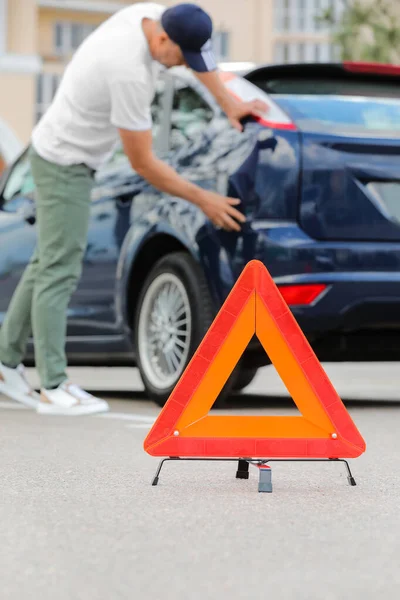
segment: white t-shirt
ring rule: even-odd
[[[62,165],[84,163],[97,170],[111,155],[119,139],[117,128],[132,130],[146,130],[152,127],[151,106],[161,65],[152,59],[141,24],[144,17],[159,20],[166,7],[154,3],[146,2],[133,5],[119,11],[99,26],[82,44],[75,53],[66,69],[52,103],[32,132],[32,145],[43,158]]]

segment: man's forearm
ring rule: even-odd
[[[243,131],[243,126],[240,120],[249,115],[259,116],[269,110],[268,104],[258,99],[251,100],[246,102],[237,100],[228,90],[223,83],[217,71],[203,73],[194,73],[200,82],[208,88],[228,117],[231,125],[239,131]]]
[[[159,190],[168,194],[182,198],[194,204],[200,208],[202,208],[204,196],[203,189],[187,181],[176,173],[170,166],[153,156],[140,165],[135,168],[136,172]]]
[[[206,86],[207,88],[213,95],[225,113],[229,114],[232,108],[237,105],[237,101],[234,98],[225,87],[220,78],[217,71],[201,73],[195,73],[196,76],[202,84]]]

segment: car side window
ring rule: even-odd
[[[153,140],[155,141],[159,134],[162,127],[162,116],[163,102],[165,90],[165,80],[161,78],[157,81],[155,94],[153,100],[151,107],[151,111],[153,124],[152,129]]]
[[[195,141],[204,129],[212,120],[214,116],[213,110],[203,98],[189,85],[177,79],[175,86],[171,116],[170,143],[170,149],[177,149],[187,142]]]
[[[2,196],[6,204],[9,203],[18,197],[33,199],[35,186],[34,183],[30,168],[30,164],[28,152],[26,151],[16,163],[12,169],[6,183]]]

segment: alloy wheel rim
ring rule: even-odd
[[[160,391],[166,390],[175,384],[182,373],[188,358],[191,340],[192,315],[188,294],[182,281],[173,273],[164,273],[156,277],[147,290],[142,304],[138,330],[138,347],[143,371],[151,384]]]

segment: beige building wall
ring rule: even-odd
[[[0,58],[0,88],[2,92],[0,96],[0,118],[4,119],[22,141],[26,141],[33,124],[32,108],[35,103],[35,93],[36,75],[34,71],[39,67],[39,62],[35,59],[36,49],[37,12],[34,0],[14,0],[3,5],[2,17],[5,18],[6,26],[3,31],[7,32],[4,46],[5,52]]]
[[[0,117],[5,120],[15,133],[20,140],[24,143],[28,141],[33,124],[33,109],[36,99],[36,78],[31,74],[0,73],[0,88],[2,91],[0,95]],[[2,93],[5,89],[8,93]]]
[[[35,0],[13,0],[7,3],[7,48],[10,53],[15,53],[28,55],[36,53],[37,10]]]

